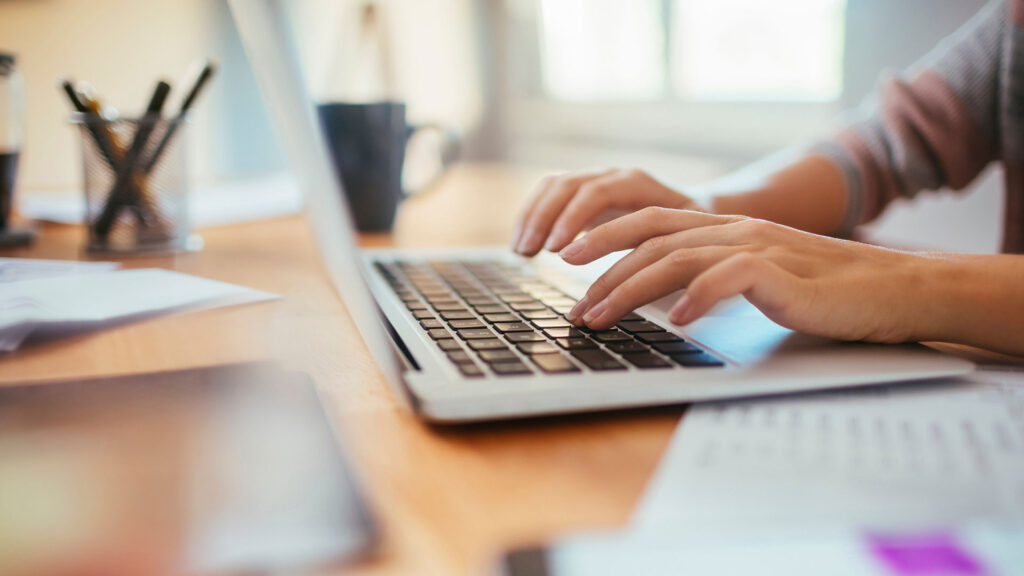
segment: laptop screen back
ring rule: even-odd
[[[316,118],[315,107],[300,69],[296,48],[289,29],[287,15],[279,0],[229,0],[229,5],[249,60],[270,110],[274,127],[304,198],[307,219],[313,231],[327,272],[374,358],[400,401],[408,400],[401,383],[401,362],[387,335],[381,316],[363,275],[354,228],[341,183],[330,160],[325,140]]]

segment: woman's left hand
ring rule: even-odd
[[[931,333],[937,298],[932,292],[934,275],[943,259],[897,251],[812,234],[762,220],[661,208],[647,208],[595,228],[559,252],[569,264],[585,264],[612,252],[633,249],[596,281],[567,317],[576,324],[605,330],[634,309],[683,288],[687,289],[669,313],[671,322],[684,325],[702,316],[717,302],[740,293],[776,323],[798,331],[837,339],[894,342],[919,340]]]

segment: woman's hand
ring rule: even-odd
[[[513,250],[525,256],[533,256],[543,248],[553,251],[561,250],[582,231],[627,213],[650,206],[694,210],[699,209],[692,199],[663,185],[642,171],[636,170],[607,170],[609,171],[547,177],[541,181],[518,221],[512,244]]]
[[[669,313],[671,321],[682,326],[702,316],[717,302],[740,293],[776,323],[798,331],[837,339],[882,342],[902,342],[929,338],[937,329],[931,324],[944,313],[937,281],[946,261],[939,257],[913,254],[815,235],[762,220],[660,208],[647,208],[599,226],[560,251],[565,262],[583,265],[611,252],[634,249],[598,279],[567,317],[574,323],[596,329],[608,328],[634,309],[682,288],[688,288]]]

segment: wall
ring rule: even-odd
[[[92,83],[105,102],[118,108],[122,115],[135,115],[144,107],[158,78],[165,78],[177,85],[195,58],[214,57],[223,67],[194,113],[189,142],[190,169],[199,181],[281,165],[265,121],[252,122],[251,113],[262,114],[262,108],[223,2],[206,0],[145,1],[127,0],[8,0],[0,2],[0,49],[15,52],[26,81],[27,111],[27,141],[20,170],[21,189],[64,189],[79,186],[81,170],[77,132],[66,122],[71,108],[58,87],[58,79],[66,76]],[[228,90],[230,84],[240,89]]]

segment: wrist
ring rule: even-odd
[[[916,261],[907,271],[913,276],[912,289],[908,291],[908,309],[914,310],[915,319],[911,323],[914,328],[910,340],[951,342],[959,340],[957,335],[971,319],[963,317],[967,303],[974,299],[971,295],[978,278],[968,270],[968,263],[959,258],[947,255],[929,254],[915,255]]]

